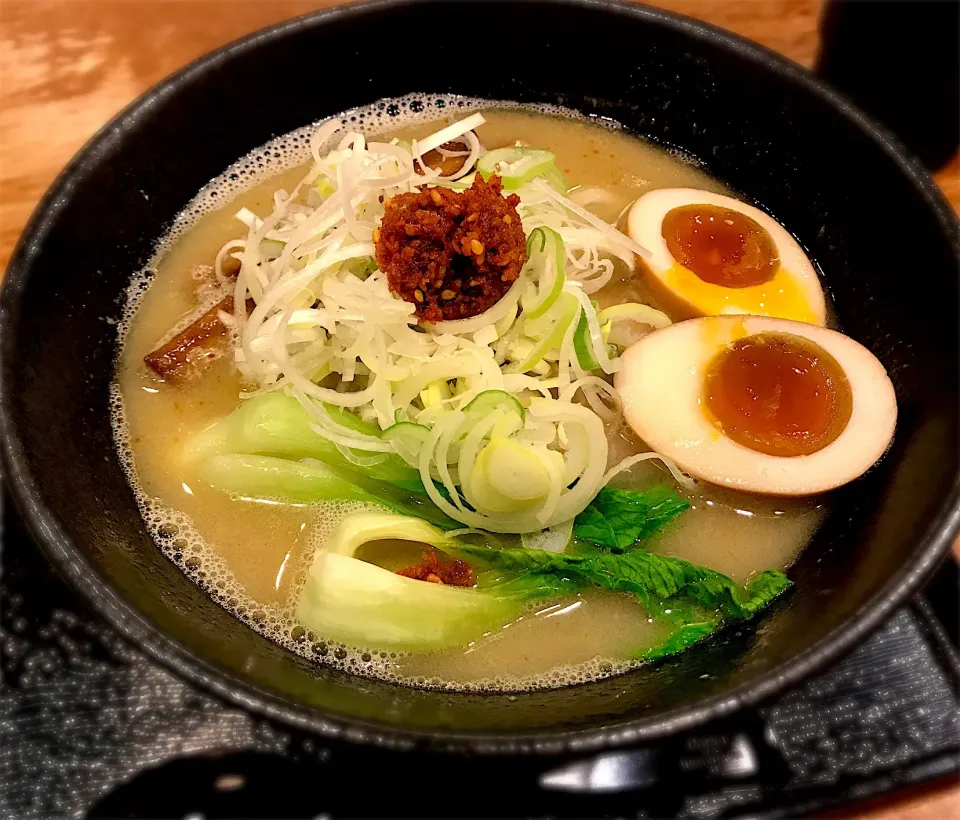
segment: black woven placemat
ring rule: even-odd
[[[463,759],[378,751],[301,735],[255,718],[190,687],[143,656],[94,615],[48,568],[6,503],[0,583],[0,648],[3,652],[0,697],[0,817],[22,819],[104,817],[585,817],[690,818],[807,816],[826,807],[960,771],[960,660],[956,648],[957,566],[948,565],[924,598],[900,610],[886,627],[840,664],[771,704],[656,747],[563,761],[544,774],[544,760]]]

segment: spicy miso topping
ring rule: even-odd
[[[518,278],[526,257],[526,240],[516,208],[520,201],[517,195],[501,196],[501,180],[495,175],[485,182],[478,174],[471,188],[461,192],[438,187],[397,195],[386,201],[382,225],[375,235],[377,263],[387,276],[391,292],[414,305],[419,319],[428,323],[472,317],[482,313],[498,301]]]
[[[459,559],[441,562],[435,550],[429,549],[422,552],[423,562],[409,567],[398,570],[396,574],[416,580],[439,584],[461,587],[472,587],[475,583],[475,574],[473,568],[465,562]]]

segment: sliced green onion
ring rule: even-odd
[[[536,229],[531,233],[527,243],[528,261],[527,266],[537,283],[536,296],[523,306],[525,318],[535,319],[547,312],[556,302],[562,292],[565,281],[564,265],[565,258],[563,241],[559,234],[548,228],[542,227]]]
[[[526,414],[524,408],[517,398],[502,390],[488,390],[482,392],[472,399],[463,409],[470,416],[477,419],[484,418],[496,410],[503,409],[512,411],[523,420]]]
[[[285,249],[285,243],[281,241],[270,239],[263,239],[260,244],[260,252],[264,259],[271,261],[280,257]]]
[[[523,147],[507,147],[490,151],[482,155],[477,162],[477,170],[487,181],[493,173],[499,175],[505,190],[516,190],[536,177],[548,177],[552,185],[557,180],[556,155],[549,150]]]
[[[512,499],[529,502],[545,496],[549,489],[549,476],[541,460],[531,449],[506,438],[493,438],[480,454],[478,461],[477,470],[485,473],[489,484],[502,495]]]
[[[600,369],[602,365],[594,354],[586,309],[581,314],[573,339],[574,347],[578,363],[583,370],[588,371]],[[596,303],[592,302],[595,310]]]
[[[423,390],[419,394],[421,401],[426,409],[428,407],[440,406],[443,401],[451,397],[451,393],[447,381],[443,379],[439,379],[432,382]]]
[[[392,445],[397,454],[412,466],[416,466],[419,452],[429,434],[429,430],[426,426],[407,421],[400,421],[384,430],[381,437]]]
[[[648,305],[637,303],[627,303],[613,306],[598,313],[598,320],[609,329],[604,333],[605,340],[623,347],[633,344],[649,332],[646,328],[654,330],[669,326],[673,323],[666,314]]]
[[[524,373],[528,371],[541,361],[548,352],[559,347],[569,326],[575,320],[580,308],[577,297],[564,291],[558,299],[554,308],[556,317],[550,332],[545,335],[521,361],[513,362],[503,368],[503,373]]]
[[[314,183],[312,187],[320,196],[326,199],[333,195],[336,191],[336,187],[331,180],[324,176],[320,176]]]

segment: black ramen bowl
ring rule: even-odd
[[[925,172],[893,139],[794,64],[721,31],[658,10],[581,0],[577,2],[381,2],[318,13],[253,35],[196,62],[146,94],[102,130],[70,164],[41,203],[15,252],[2,291],[2,433],[8,482],[38,543],[61,574],[130,640],[180,674],[243,707],[310,730],[359,740],[493,752],[558,751],[657,739],[766,698],[863,641],[919,585],[948,550],[960,517],[958,482],[958,254],[955,218]],[[212,601],[161,554],[147,534],[113,445],[108,402],[117,348],[116,324],[130,277],[150,259],[156,240],[200,188],[234,161],[271,138],[351,107],[415,91],[556,104],[618,121],[637,134],[699,158],[709,172],[765,207],[793,231],[825,273],[842,328],[881,358],[896,386],[901,418],[891,452],[866,477],[834,495],[834,513],[791,571],[797,592],[757,627],[729,633],[673,661],[592,684],[520,695],[438,693],[376,682],[308,663],[257,635]],[[428,51],[429,60],[397,47],[409,33]]]

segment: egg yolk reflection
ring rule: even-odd
[[[764,284],[774,278],[780,263],[776,247],[768,232],[750,217],[731,209],[712,205],[700,204],[674,208],[665,215],[662,222],[662,235],[673,258],[704,282],[730,288],[740,288]]]
[[[703,387],[703,401],[712,422],[730,439],[753,450],[773,456],[789,457],[814,454],[838,438],[851,418],[853,400],[851,388],[841,367],[833,357],[817,344],[790,334],[766,332],[739,339],[717,354],[707,367]]]

